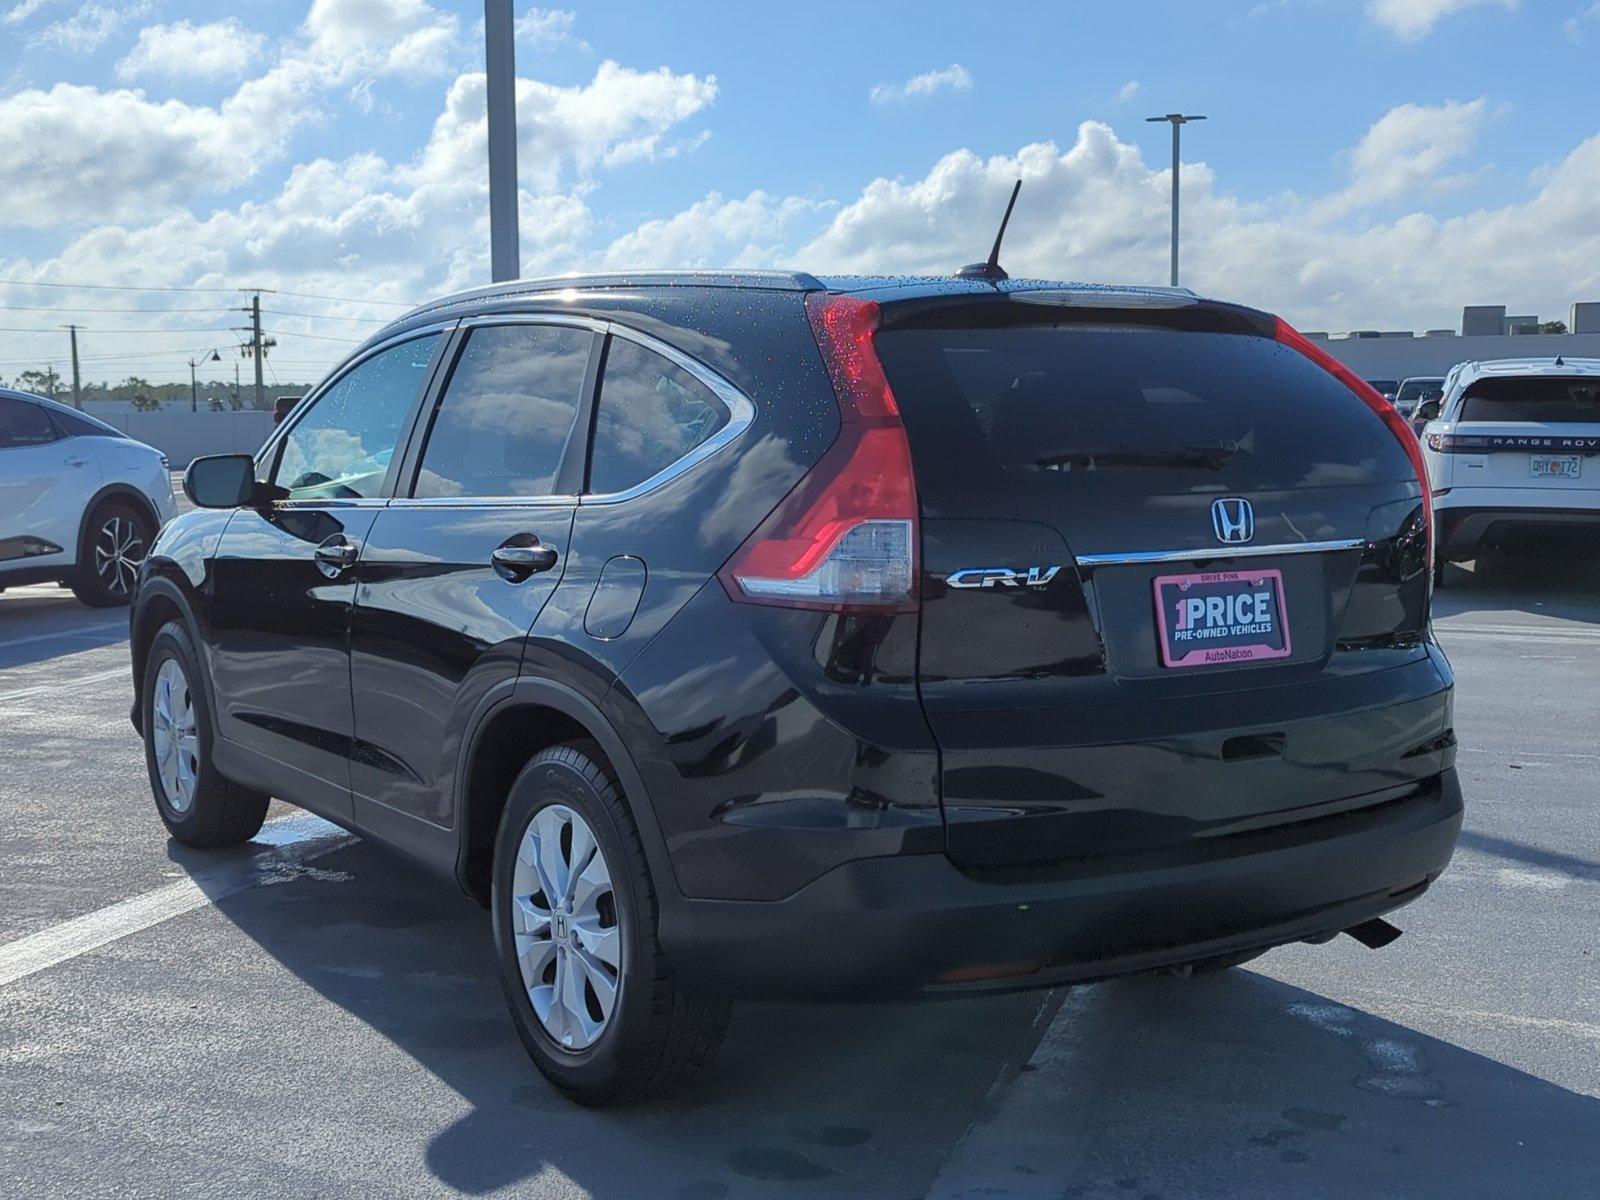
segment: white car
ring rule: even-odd
[[[1442,583],[1444,562],[1474,559],[1483,551],[1534,547],[1542,544],[1600,546],[1600,359],[1555,358],[1464,362],[1449,372],[1443,399],[1418,405],[1417,417],[1432,490],[1437,529],[1435,583]]]
[[[81,412],[39,396],[0,388],[0,588],[53,580],[66,584],[83,603],[99,608],[128,604],[142,560],[161,525],[175,513],[167,458],[160,452]]]

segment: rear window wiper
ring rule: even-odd
[[[1139,449],[1119,447],[1067,451],[1033,459],[1031,466],[1055,470],[1076,468],[1093,469],[1102,466],[1170,467],[1192,467],[1219,471],[1241,448],[1238,442],[1230,439],[1211,442],[1190,443],[1179,447],[1160,449]]]

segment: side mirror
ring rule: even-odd
[[[192,460],[185,472],[182,486],[185,494],[197,507],[223,509],[254,505],[271,498],[267,493],[281,490],[256,483],[254,458],[246,454],[227,454],[200,457]]]

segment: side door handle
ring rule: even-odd
[[[342,534],[338,534],[318,545],[314,551],[314,557],[321,571],[330,578],[335,577],[343,571],[355,565],[359,556],[359,546],[345,539]]]
[[[556,548],[542,544],[534,535],[519,535],[492,551],[491,561],[495,571],[510,582],[519,582],[533,574],[547,571],[554,567],[558,559]]]

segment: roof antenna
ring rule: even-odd
[[[958,278],[994,281],[1001,281],[1009,279],[1008,273],[1000,266],[998,261],[1001,244],[1019,192],[1023,181],[1019,178],[1015,184],[1012,192],[990,254],[986,262],[965,265],[956,272]]]
[[[1563,357],[1558,354],[1555,359],[1553,365],[1557,367],[1564,367]]]

